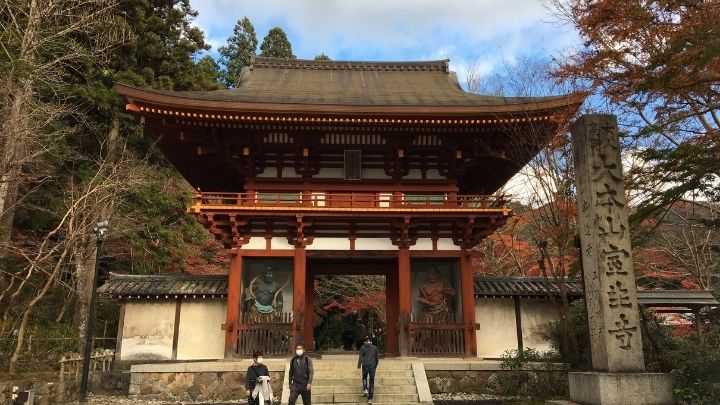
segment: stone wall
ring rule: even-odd
[[[129,389],[129,397],[145,400],[176,401],[184,402],[193,401],[199,402],[211,400],[215,401],[240,400],[246,398],[244,385],[245,377],[245,371],[213,371],[209,372],[160,372],[132,373]],[[275,397],[280,398],[282,391],[284,372],[280,371],[270,371],[271,383]]]
[[[96,394],[109,395],[124,396],[128,395],[130,380],[130,373],[121,371],[107,371],[103,372],[98,372],[91,374],[90,387],[90,392]]]
[[[18,386],[21,391],[33,390],[35,392],[34,403],[38,405],[53,405],[76,401],[79,389],[79,381],[51,382],[16,381],[11,382],[0,382],[0,405],[11,405],[12,391],[13,386]]]
[[[500,362],[456,362],[452,363],[428,362],[424,364],[429,387],[432,394],[455,393],[490,394],[494,394],[488,388],[488,382],[496,379],[499,374],[512,372],[501,368]],[[554,363],[550,365],[541,363],[529,363],[522,369],[538,373],[556,373],[563,376],[567,375],[567,365],[560,363]]]

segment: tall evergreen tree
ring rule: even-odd
[[[256,54],[256,50],[258,43],[254,27],[248,18],[245,17],[241,20],[237,21],[232,36],[227,39],[227,45],[219,48],[220,57],[220,61],[225,67],[222,79],[226,86],[231,87],[235,87],[238,83],[242,67],[249,66],[251,57]]]
[[[290,42],[287,37],[286,33],[279,27],[275,27],[269,31],[268,35],[264,39],[260,47],[261,52],[259,56],[282,58],[297,58],[292,52],[292,47]]]

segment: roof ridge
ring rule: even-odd
[[[201,275],[184,273],[180,274],[126,274],[109,272],[110,280],[135,280],[154,281],[196,279],[223,279],[227,278],[227,275]]]
[[[297,59],[251,56],[250,69],[261,68],[306,69],[323,70],[351,70],[374,71],[439,71],[447,74],[450,72],[449,67],[449,59],[426,61],[361,61],[339,60],[319,60]]]

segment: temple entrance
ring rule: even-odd
[[[307,296],[308,306],[314,308],[312,312],[308,311],[305,333],[306,341],[313,342],[312,349],[317,352],[332,353],[353,352],[359,348],[358,344],[366,336],[370,336],[381,351],[394,352],[397,344],[396,333],[396,321],[388,323],[389,315],[397,314],[397,306],[391,299],[397,296],[397,282],[390,284],[397,278],[393,276],[397,268],[397,260],[387,259],[309,259],[307,265],[307,283],[313,287],[312,297]]]

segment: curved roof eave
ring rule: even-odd
[[[458,115],[479,115],[537,113],[578,109],[586,97],[585,93],[578,92],[552,97],[537,98],[537,100],[489,105],[470,105],[448,106],[426,105],[351,105],[247,102],[201,99],[185,96],[180,93],[175,93],[131,86],[126,84],[116,83],[116,88],[121,95],[128,99],[131,104],[138,102],[146,104],[186,110],[191,109],[211,111],[258,113],[308,113],[335,115],[342,114],[371,115],[412,115],[417,114]]]

